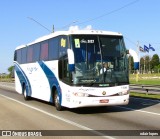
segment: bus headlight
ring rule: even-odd
[[[118,92],[119,96],[125,95],[129,94],[129,90],[124,90],[126,91]]]
[[[88,97],[89,95],[90,94],[80,92],[77,92],[73,93],[74,96],[79,97]]]
[[[129,94],[129,90],[126,90],[121,92],[123,93],[121,94],[125,95]]]

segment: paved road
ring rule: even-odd
[[[154,94],[160,94],[160,85],[139,85],[133,84],[131,85],[130,86],[130,90],[134,92],[141,93]]]
[[[158,133],[160,137],[160,132],[155,130],[160,130],[160,101],[146,99],[132,98],[131,97],[129,105],[125,106],[121,106],[93,108],[68,109],[62,111],[56,111],[55,107],[50,104],[34,99],[28,101],[24,101],[23,96],[18,94],[14,91],[14,87],[11,83],[10,85],[5,84],[5,86],[0,84],[1,89],[0,90],[0,130],[91,130],[112,130],[111,132],[118,130],[124,130],[120,132],[120,134],[125,132],[129,134],[131,132],[125,130],[135,130],[135,133],[138,129],[143,135],[143,131],[148,134],[152,132]],[[101,136],[90,137],[91,138],[128,138],[125,136],[114,136],[114,132],[111,135],[103,137]],[[103,133],[101,131],[97,131],[95,134],[97,135]],[[140,138],[152,138],[150,136],[144,136]],[[135,137],[134,136],[131,138],[139,138],[141,136]],[[6,88],[10,88],[7,91]],[[146,132],[144,130],[150,130]],[[62,138],[68,138],[63,136]],[[68,137],[70,138],[75,138],[75,137]],[[157,136],[153,138],[158,138]],[[89,137],[85,137],[86,138],[90,138]],[[83,137],[76,137],[81,138]]]

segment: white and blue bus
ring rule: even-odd
[[[14,56],[15,76],[15,86],[17,92],[24,95],[25,100],[27,100],[31,97],[49,102],[54,103],[57,110],[60,110],[64,107],[73,108],[84,107],[99,106],[120,105],[124,105],[128,104],[129,100],[129,85],[128,62],[127,50],[126,49],[122,34],[114,32],[105,31],[87,30],[80,30],[76,31],[58,31],[49,35],[40,38],[26,45],[22,45],[16,48]]]

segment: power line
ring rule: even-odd
[[[144,43],[142,44],[148,44],[159,45],[160,43],[160,42],[149,42],[143,41],[139,41],[140,44]],[[136,43],[127,37],[123,35],[126,40],[127,40],[134,45],[138,45]]]
[[[109,12],[96,17],[91,19],[89,19],[85,21],[78,23],[77,25],[83,24],[94,21],[95,20],[97,20],[103,17],[114,13],[121,10],[134,4],[138,2],[140,0],[136,0],[134,1],[133,1],[121,7],[116,9]]]
[[[86,19],[88,20],[78,23],[77,25],[83,24],[94,21],[94,20],[98,20],[98,19],[111,14],[121,10],[125,8],[138,2],[140,0],[137,0],[133,1],[117,9],[111,11],[107,13],[101,15],[97,17],[90,19]],[[30,17],[26,17],[29,19],[35,22],[39,25],[45,29],[49,32],[51,32],[49,33],[53,32],[46,27],[34,19]],[[65,28],[70,25],[79,21],[74,21],[68,25],[61,27],[64,28]]]
[[[159,46],[160,42],[149,42],[141,41],[141,43],[146,43],[150,44],[149,43],[157,45],[155,44],[158,44]]]
[[[72,22],[60,28],[60,29],[64,29],[68,27],[73,24],[77,23],[79,21],[72,21]]]
[[[137,45],[137,44],[125,36],[123,37],[126,39],[131,43],[135,45]]]
[[[35,22],[39,25],[45,29],[49,32],[51,33],[53,32],[46,27],[34,19],[30,17],[26,17],[29,19]]]

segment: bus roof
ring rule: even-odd
[[[44,41],[48,39],[50,39],[57,36],[64,35],[82,35],[82,34],[86,35],[84,34],[89,35],[105,35],[118,36],[122,36],[122,34],[117,32],[106,31],[98,30],[72,30],[68,31],[58,31],[45,36],[43,36],[37,39],[32,42],[25,45],[21,45],[15,48],[17,49],[21,49],[21,48],[29,46],[36,43]]]

